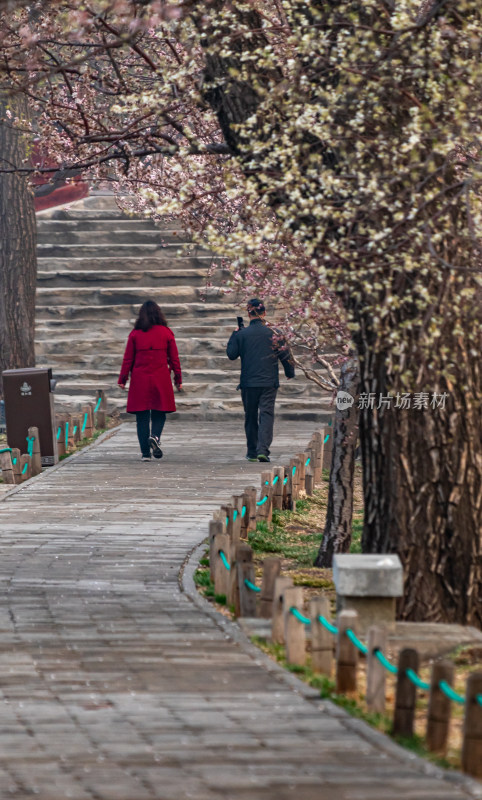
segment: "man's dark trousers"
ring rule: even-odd
[[[267,387],[249,387],[241,390],[245,416],[245,430],[247,441],[247,456],[254,459],[259,455],[269,456],[269,450],[273,437],[274,413],[277,388]]]

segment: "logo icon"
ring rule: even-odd
[[[349,408],[353,405],[354,401],[354,397],[350,394],[346,392],[339,390],[336,396],[336,405],[338,409],[342,411]]]
[[[27,396],[32,395],[32,389],[30,385],[25,381],[24,382],[20,388],[21,395],[23,396]]]

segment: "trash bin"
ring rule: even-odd
[[[50,368],[23,368],[3,371],[2,375],[7,437],[9,447],[18,449],[23,453],[27,452],[27,436],[29,427],[37,427],[39,432],[42,466],[52,466],[58,462],[58,457],[55,421],[53,390],[55,383],[52,379],[52,372]]]

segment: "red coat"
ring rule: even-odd
[[[125,386],[131,372],[127,404],[127,412],[134,413],[138,411],[153,410],[172,412],[176,409],[170,371],[173,370],[176,384],[182,384],[181,368],[174,334],[167,326],[155,325],[149,331],[133,330],[129,335],[118,383]]]

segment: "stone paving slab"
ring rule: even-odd
[[[163,439],[164,459],[146,464],[139,462],[133,424],[122,426],[115,434],[20,489],[0,503],[0,798],[38,798],[42,800],[222,800],[435,800],[461,800],[482,795],[482,788],[460,776],[450,776],[406,754],[389,741],[325,701],[265,660],[229,622],[222,623],[181,591],[178,574],[193,548],[205,537],[212,510],[251,483],[258,485],[262,465],[245,463],[242,425],[169,421]],[[293,423],[279,427],[275,440],[275,463],[285,463],[311,437],[312,423]]]

